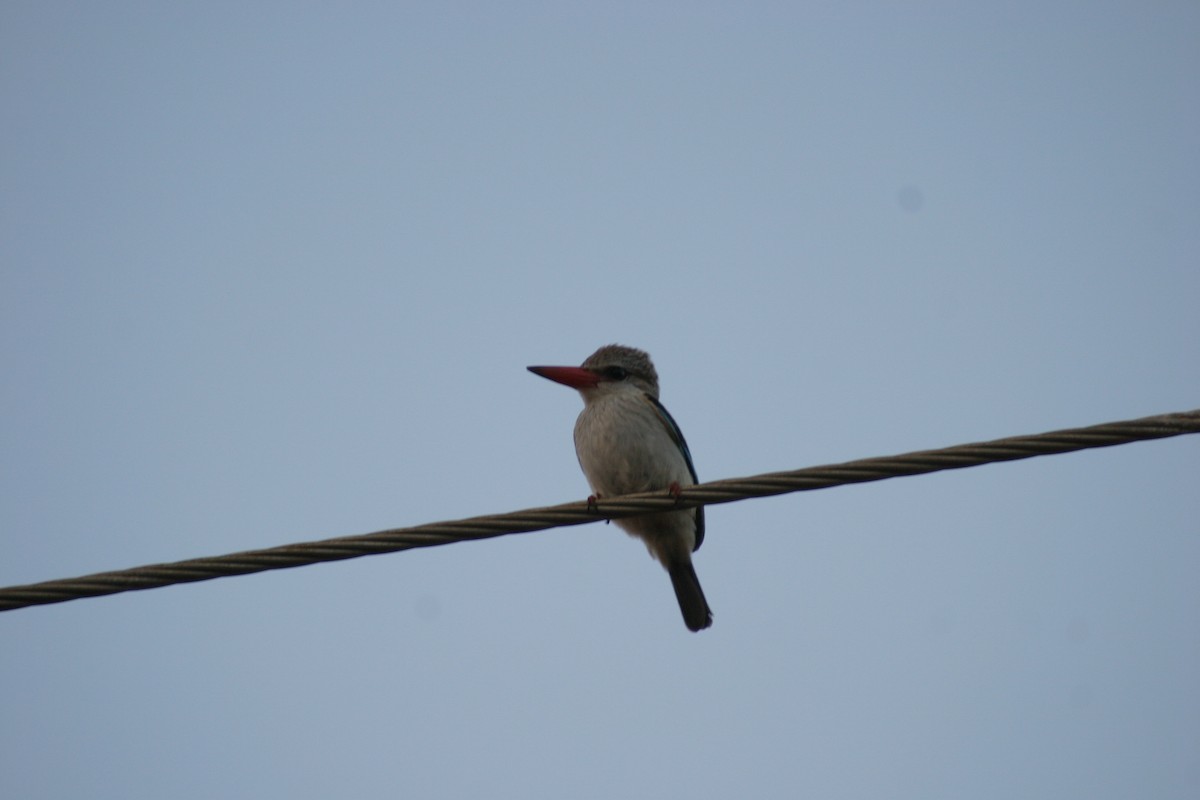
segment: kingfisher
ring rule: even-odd
[[[578,367],[554,366],[529,366],[530,372],[580,391],[585,406],[574,426],[574,440],[578,461],[594,494],[589,500],[590,505],[603,497],[664,490],[678,498],[682,488],[699,483],[690,452],[680,428],[659,399],[658,375],[648,353],[635,348],[614,344],[601,347]],[[692,553],[702,545],[705,529],[703,505],[689,509],[655,513],[614,520],[628,533],[642,540],[651,554],[668,572],[687,628],[694,632],[709,628],[713,617],[692,563]]]

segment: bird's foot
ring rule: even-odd
[[[675,500],[677,504],[681,501],[682,490],[678,482],[672,481],[668,488],[668,492]]]
[[[597,494],[592,494],[587,499],[587,508],[589,512],[599,514],[598,502],[601,496]],[[608,524],[612,521],[606,518],[604,523]]]

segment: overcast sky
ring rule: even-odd
[[[570,441],[579,395],[525,372],[527,364],[575,364],[610,341],[648,349],[704,481],[1200,408],[1200,4],[1172,3],[73,3],[7,1],[0,17],[0,586],[576,500],[589,494]],[[696,565],[716,621],[699,635],[684,629],[665,572],[615,526],[600,524],[0,613],[0,796],[8,798],[1066,798],[1194,798],[1200,782],[1200,437],[1183,438],[713,507]]]

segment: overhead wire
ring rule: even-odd
[[[827,465],[709,482],[683,488],[677,497],[664,491],[578,502],[300,543],[15,586],[0,588],[0,611],[287,568],[593,522],[653,512],[673,510],[963,468],[1200,432],[1200,409],[1136,419]]]

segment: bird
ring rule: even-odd
[[[679,426],[659,400],[658,375],[648,353],[635,348],[614,344],[601,347],[578,366],[529,366],[529,372],[578,390],[585,405],[574,426],[574,440],[578,461],[594,495],[588,499],[590,506],[602,497],[665,490],[678,498],[681,488],[699,483],[690,451]],[[686,627],[694,632],[709,628],[713,616],[692,563],[692,554],[703,542],[705,532],[704,507],[659,512],[614,520],[627,533],[642,540],[653,558],[660,562],[669,575]]]

